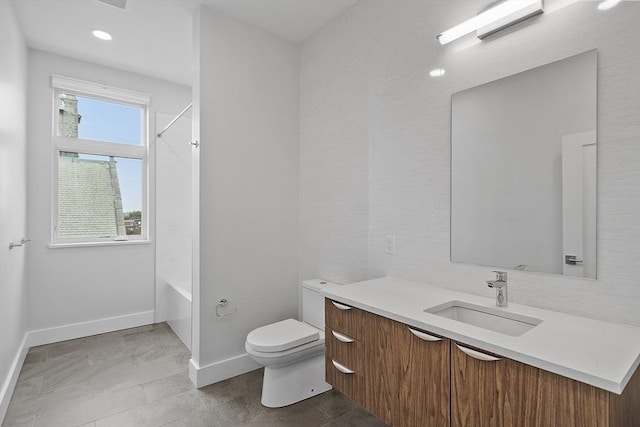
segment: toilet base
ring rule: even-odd
[[[304,360],[298,361],[290,365],[275,368],[271,367],[265,367],[264,372],[261,403],[266,407],[275,408],[286,406],[298,402],[329,390],[333,387],[325,382],[325,362],[324,351],[322,353]]]

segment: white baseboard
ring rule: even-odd
[[[15,356],[7,376],[3,381],[0,391],[0,424],[3,423],[7,410],[21,370],[29,348],[27,344],[28,338],[28,333],[26,333]]]
[[[247,353],[245,353],[234,357],[203,366],[198,366],[193,359],[190,359],[189,368],[189,378],[197,388],[203,387],[229,378],[249,372],[260,368],[261,366],[254,362]]]
[[[66,325],[50,328],[31,331],[28,334],[28,343],[29,347],[41,345],[73,339],[104,333],[150,324],[154,324],[154,310],[132,314]]]

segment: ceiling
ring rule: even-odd
[[[301,42],[345,10],[355,4],[359,0],[45,0],[14,0],[18,17],[30,47],[191,86],[193,14],[201,4],[294,42]],[[113,41],[98,40],[90,34],[95,29],[105,30],[113,35]]]

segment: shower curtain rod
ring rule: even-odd
[[[187,107],[174,118],[162,131],[157,134],[157,137],[161,137],[163,133],[167,131],[172,125],[190,109],[193,105],[191,102]]]

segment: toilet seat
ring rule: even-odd
[[[311,325],[292,319],[288,319],[271,324],[255,329],[248,334],[246,340],[246,347],[256,352],[263,353],[278,353],[314,342],[320,340],[320,331]]]

